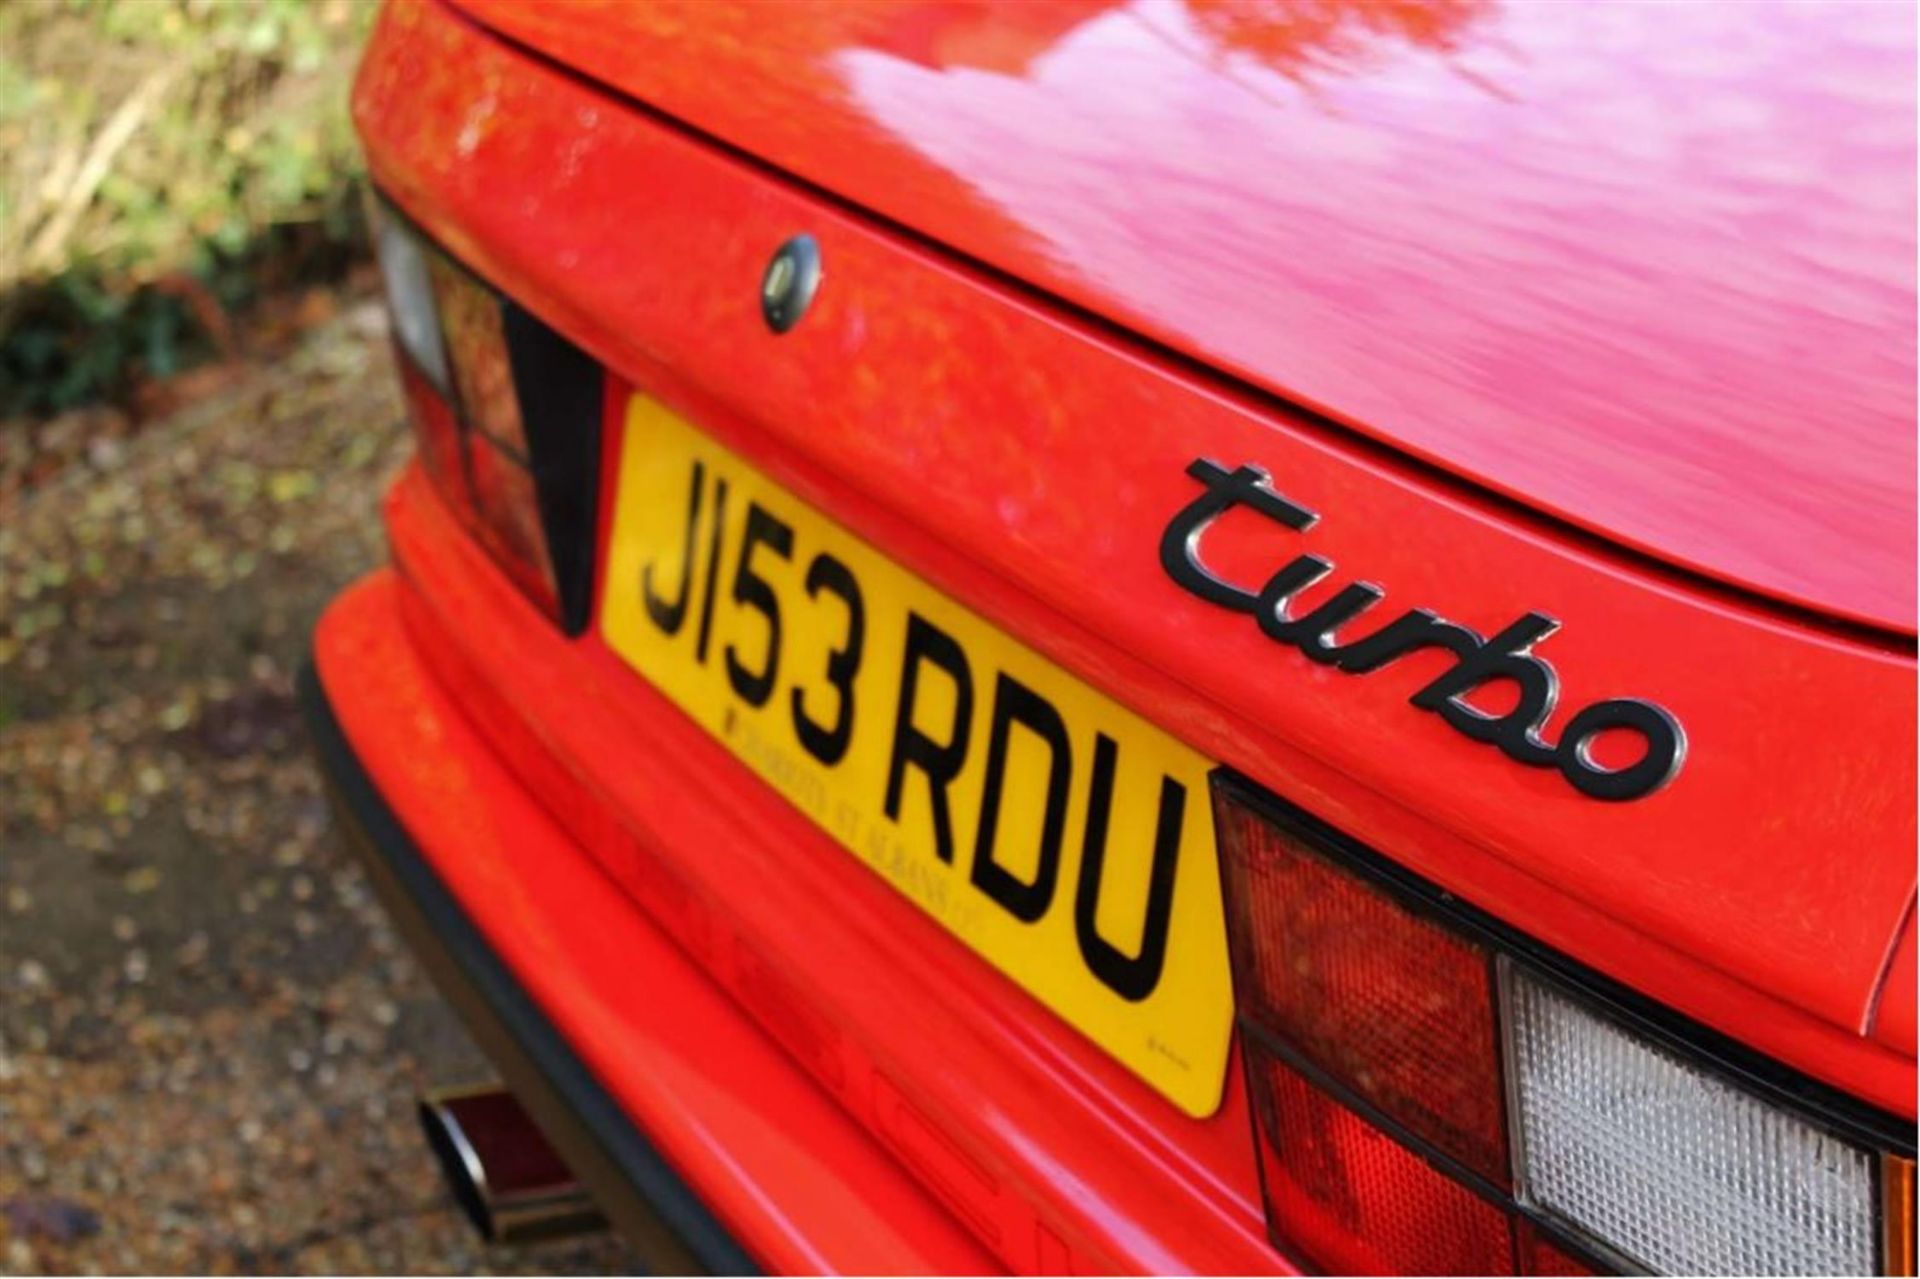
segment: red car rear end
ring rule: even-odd
[[[384,11],[355,90],[418,456],[387,500],[394,564],[343,594],[318,627],[309,697],[319,747],[386,897],[539,1124],[610,1214],[662,1267],[776,1271],[1912,1273],[1915,1050],[1913,15],[1887,8],[1813,20],[1795,11],[1061,3],[610,6],[419,0]]]

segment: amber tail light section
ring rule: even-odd
[[[1884,1228],[1883,1233],[1886,1262],[1882,1272],[1888,1275],[1916,1276],[1916,1239],[1915,1222],[1916,1200],[1915,1164],[1914,1159],[1887,1156],[1883,1170]]]
[[[394,322],[396,345],[420,459],[436,490],[521,593],[571,636],[585,630],[591,609],[592,564],[603,374],[596,361],[448,255],[381,197],[371,200],[373,225]]]
[[[1560,956],[1396,866],[1241,777],[1221,769],[1213,786],[1238,1016],[1269,1232],[1278,1249],[1309,1269],[1354,1274],[1911,1273],[1913,1125],[1788,1071]]]

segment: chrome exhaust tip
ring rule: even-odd
[[[419,1118],[428,1143],[460,1208],[486,1242],[510,1245],[560,1238],[606,1229],[606,1219],[513,1095],[496,1085],[441,1089],[423,1096],[418,1105]]]

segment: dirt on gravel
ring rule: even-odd
[[[444,1193],[418,1134],[411,1101],[424,1086],[487,1077],[487,1067],[395,933],[336,838],[293,697],[293,677],[325,601],[385,555],[377,504],[408,446],[379,304],[360,298],[283,361],[128,439],[108,438],[45,485],[0,500],[0,1272],[597,1272],[633,1270],[632,1255],[604,1237],[516,1253],[478,1245]]]

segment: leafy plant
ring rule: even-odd
[[[244,305],[273,284],[303,283],[339,270],[358,238],[359,160],[344,106],[354,58],[374,12],[370,0],[16,0],[0,6],[0,274],[0,417],[51,412],[124,390],[134,377],[166,375],[222,346],[220,312]]]

